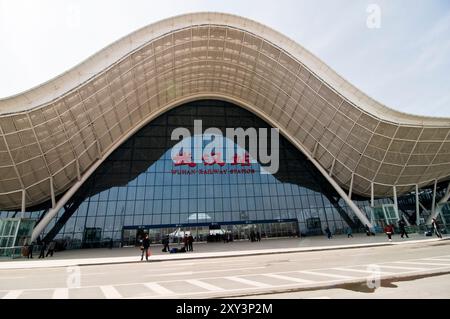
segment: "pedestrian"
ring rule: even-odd
[[[330,230],[328,226],[327,226],[325,230],[326,235],[327,233],[327,238],[330,239],[332,238],[332,235]]]
[[[255,240],[255,234],[254,230],[251,230],[250,234],[250,238],[251,242],[254,242]]]
[[[164,239],[163,238],[162,242],[164,246],[163,250],[161,251],[166,252],[170,252],[169,241],[170,243],[169,235],[166,235]]]
[[[188,248],[189,241],[188,243],[188,235],[185,233],[183,240],[185,250],[188,251],[189,246]]]
[[[145,234],[145,238],[142,240],[142,244],[141,249],[142,250],[141,261],[143,261],[144,255],[144,253],[146,257],[146,261],[148,261],[149,253],[150,242],[149,235],[147,234]]]
[[[400,232],[401,238],[405,238],[403,237],[406,236],[406,238],[410,238],[409,237],[406,231],[406,224],[404,220],[400,220],[398,223]]]
[[[388,237],[389,242],[393,241],[392,240],[392,235],[394,231],[393,226],[389,224],[385,226],[384,231]]]
[[[375,236],[375,233],[371,231],[368,225],[366,223],[365,227],[365,231],[367,236],[371,236],[371,235]]]
[[[347,234],[348,238],[352,237],[353,238],[352,232],[352,228],[350,227],[348,227],[347,230]]]
[[[109,241],[108,248],[111,249],[113,248],[113,241],[112,237]]]
[[[47,258],[49,254],[52,258],[53,256],[53,254],[56,246],[56,242],[55,241],[51,241],[49,244],[48,249],[46,256]]]
[[[191,233],[188,237],[188,251],[193,251],[193,245],[194,239]]]
[[[43,260],[45,256],[46,244],[47,244],[46,241],[43,240],[41,244],[40,254],[38,258],[38,259],[43,258]]]
[[[28,246],[28,253],[27,258],[29,259],[31,258],[32,260],[33,256],[34,242],[30,242],[32,243]]]
[[[434,233],[436,234],[438,238],[442,238],[442,235],[440,231],[439,230],[436,218],[432,218],[432,225]]]
[[[261,240],[261,235],[259,231],[259,229],[256,233],[256,239],[259,243]]]

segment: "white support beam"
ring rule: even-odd
[[[22,192],[22,196],[21,209],[21,215],[23,218],[23,215],[26,211],[26,192],[23,188]]]
[[[450,182],[449,184],[442,199],[436,205],[437,208],[439,208],[440,204],[446,203],[450,198]],[[430,225],[432,220],[432,219],[437,217],[437,215],[441,213],[440,209],[435,209],[435,211],[431,213],[426,222],[427,225]]]
[[[312,155],[313,158],[316,158],[317,149],[318,149],[319,142],[316,142],[314,148]]]
[[[99,140],[97,138],[96,142],[97,148],[97,159],[101,159],[102,157],[102,152]]]
[[[81,180],[81,176],[80,167],[79,161],[77,158],[76,165],[77,177],[77,181],[80,181]]]
[[[331,167],[329,173],[330,178],[333,174],[334,166],[335,166],[336,158],[333,158],[332,166]]]
[[[436,206],[436,198],[437,184],[437,180],[435,180],[433,190],[432,205],[431,210],[433,215],[434,214]]]
[[[352,192],[353,185],[354,179],[354,173],[352,173],[351,178],[351,180],[349,190],[348,196],[351,200]]]
[[[374,206],[374,184],[375,183],[371,182],[371,208],[375,207]]]
[[[420,224],[420,214],[419,203],[420,205],[419,196],[419,189],[417,183],[415,186],[415,192],[416,210],[416,225],[419,226]]]
[[[399,218],[398,204],[397,193],[396,187],[394,184],[393,189],[393,195],[395,210],[397,218],[398,220]]]
[[[53,177],[51,177],[49,179],[50,187],[51,197],[52,207],[53,209],[56,205],[55,195],[53,181]]]

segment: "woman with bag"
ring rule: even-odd
[[[149,253],[150,242],[149,235],[147,234],[145,234],[145,237],[143,241],[142,242],[141,251],[142,249],[141,260],[142,262],[143,260],[144,255],[145,253],[146,261],[148,261]]]

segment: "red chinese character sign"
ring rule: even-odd
[[[182,140],[171,149],[171,157],[175,168],[186,168],[186,170],[172,170],[173,174],[228,174],[238,173],[252,174],[256,171],[251,166],[259,162],[255,159],[259,158],[261,170],[260,174],[273,174],[278,171],[279,163],[279,134],[277,129],[271,129],[270,144],[270,156],[267,148],[268,134],[266,128],[260,128],[258,132],[255,128],[249,128],[245,130],[241,128],[234,129],[226,128],[226,138],[218,128],[210,128],[203,132],[202,125],[202,121],[196,120],[194,123],[194,135],[186,128],[177,128],[172,133],[172,140]],[[248,140],[248,152],[240,145],[245,145]],[[230,165],[232,169],[227,169],[226,164]],[[262,166],[262,164],[270,164],[267,166]]]

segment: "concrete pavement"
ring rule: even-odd
[[[398,235],[393,237],[394,241],[388,242],[384,234],[368,237],[364,234],[354,234],[354,238],[349,238],[345,235],[335,236],[330,240],[322,236],[282,239],[264,239],[260,242],[243,241],[228,243],[198,243],[194,245],[194,252],[171,254],[161,252],[162,245],[155,245],[151,247],[152,254],[150,261],[166,261],[211,258],[248,256],[271,254],[290,253],[358,248],[363,248],[383,246],[408,245],[418,243],[434,242],[440,240],[436,237],[431,238],[418,234],[411,234],[409,239],[401,239]],[[140,261],[140,250],[134,246],[127,248],[101,249],[89,249],[69,250],[55,253],[54,257],[38,260],[36,255],[32,260],[23,258],[17,259],[3,259],[0,263],[0,270],[7,269],[60,267],[90,265],[99,265],[123,263],[132,263]],[[449,239],[450,237],[444,237],[443,241]]]
[[[450,274],[450,241],[421,241],[416,243],[347,249],[255,255],[234,257],[218,257],[214,259],[164,260],[157,262],[140,262],[85,266],[0,270],[0,298],[164,298],[213,298],[253,296],[257,298],[274,294],[303,292],[302,298],[319,297],[314,291],[320,289],[324,292],[359,287],[373,292],[389,286],[394,280],[408,282],[412,280],[432,278],[431,276]],[[424,288],[431,289],[432,283],[422,286],[410,285],[409,297],[414,297],[415,291],[422,292]],[[440,289],[442,297],[450,297],[450,290]],[[331,294],[329,298],[338,298],[338,294]],[[368,292],[365,297],[372,296]]]
[[[361,234],[356,234],[354,238],[347,238],[347,236],[336,236],[329,240],[321,236],[308,237],[300,239],[296,238],[286,239],[270,239],[253,243],[246,241],[241,241],[230,243],[199,243],[195,245],[195,252],[171,254],[161,252],[162,245],[152,245],[151,249],[152,253],[151,261],[163,261],[208,258],[243,256],[266,254],[288,253],[314,251],[368,247],[408,244],[419,242],[429,242],[438,241],[438,239],[416,234],[411,234],[409,239],[398,239],[388,243],[383,233],[371,238]],[[33,260],[23,258],[17,259],[0,259],[0,269],[40,268],[44,267],[63,267],[77,265],[93,265],[136,262],[140,260],[140,250],[135,247],[124,247],[126,248],[102,249],[82,249],[57,252],[54,257],[38,260],[36,255]],[[182,246],[174,244],[175,248]]]

